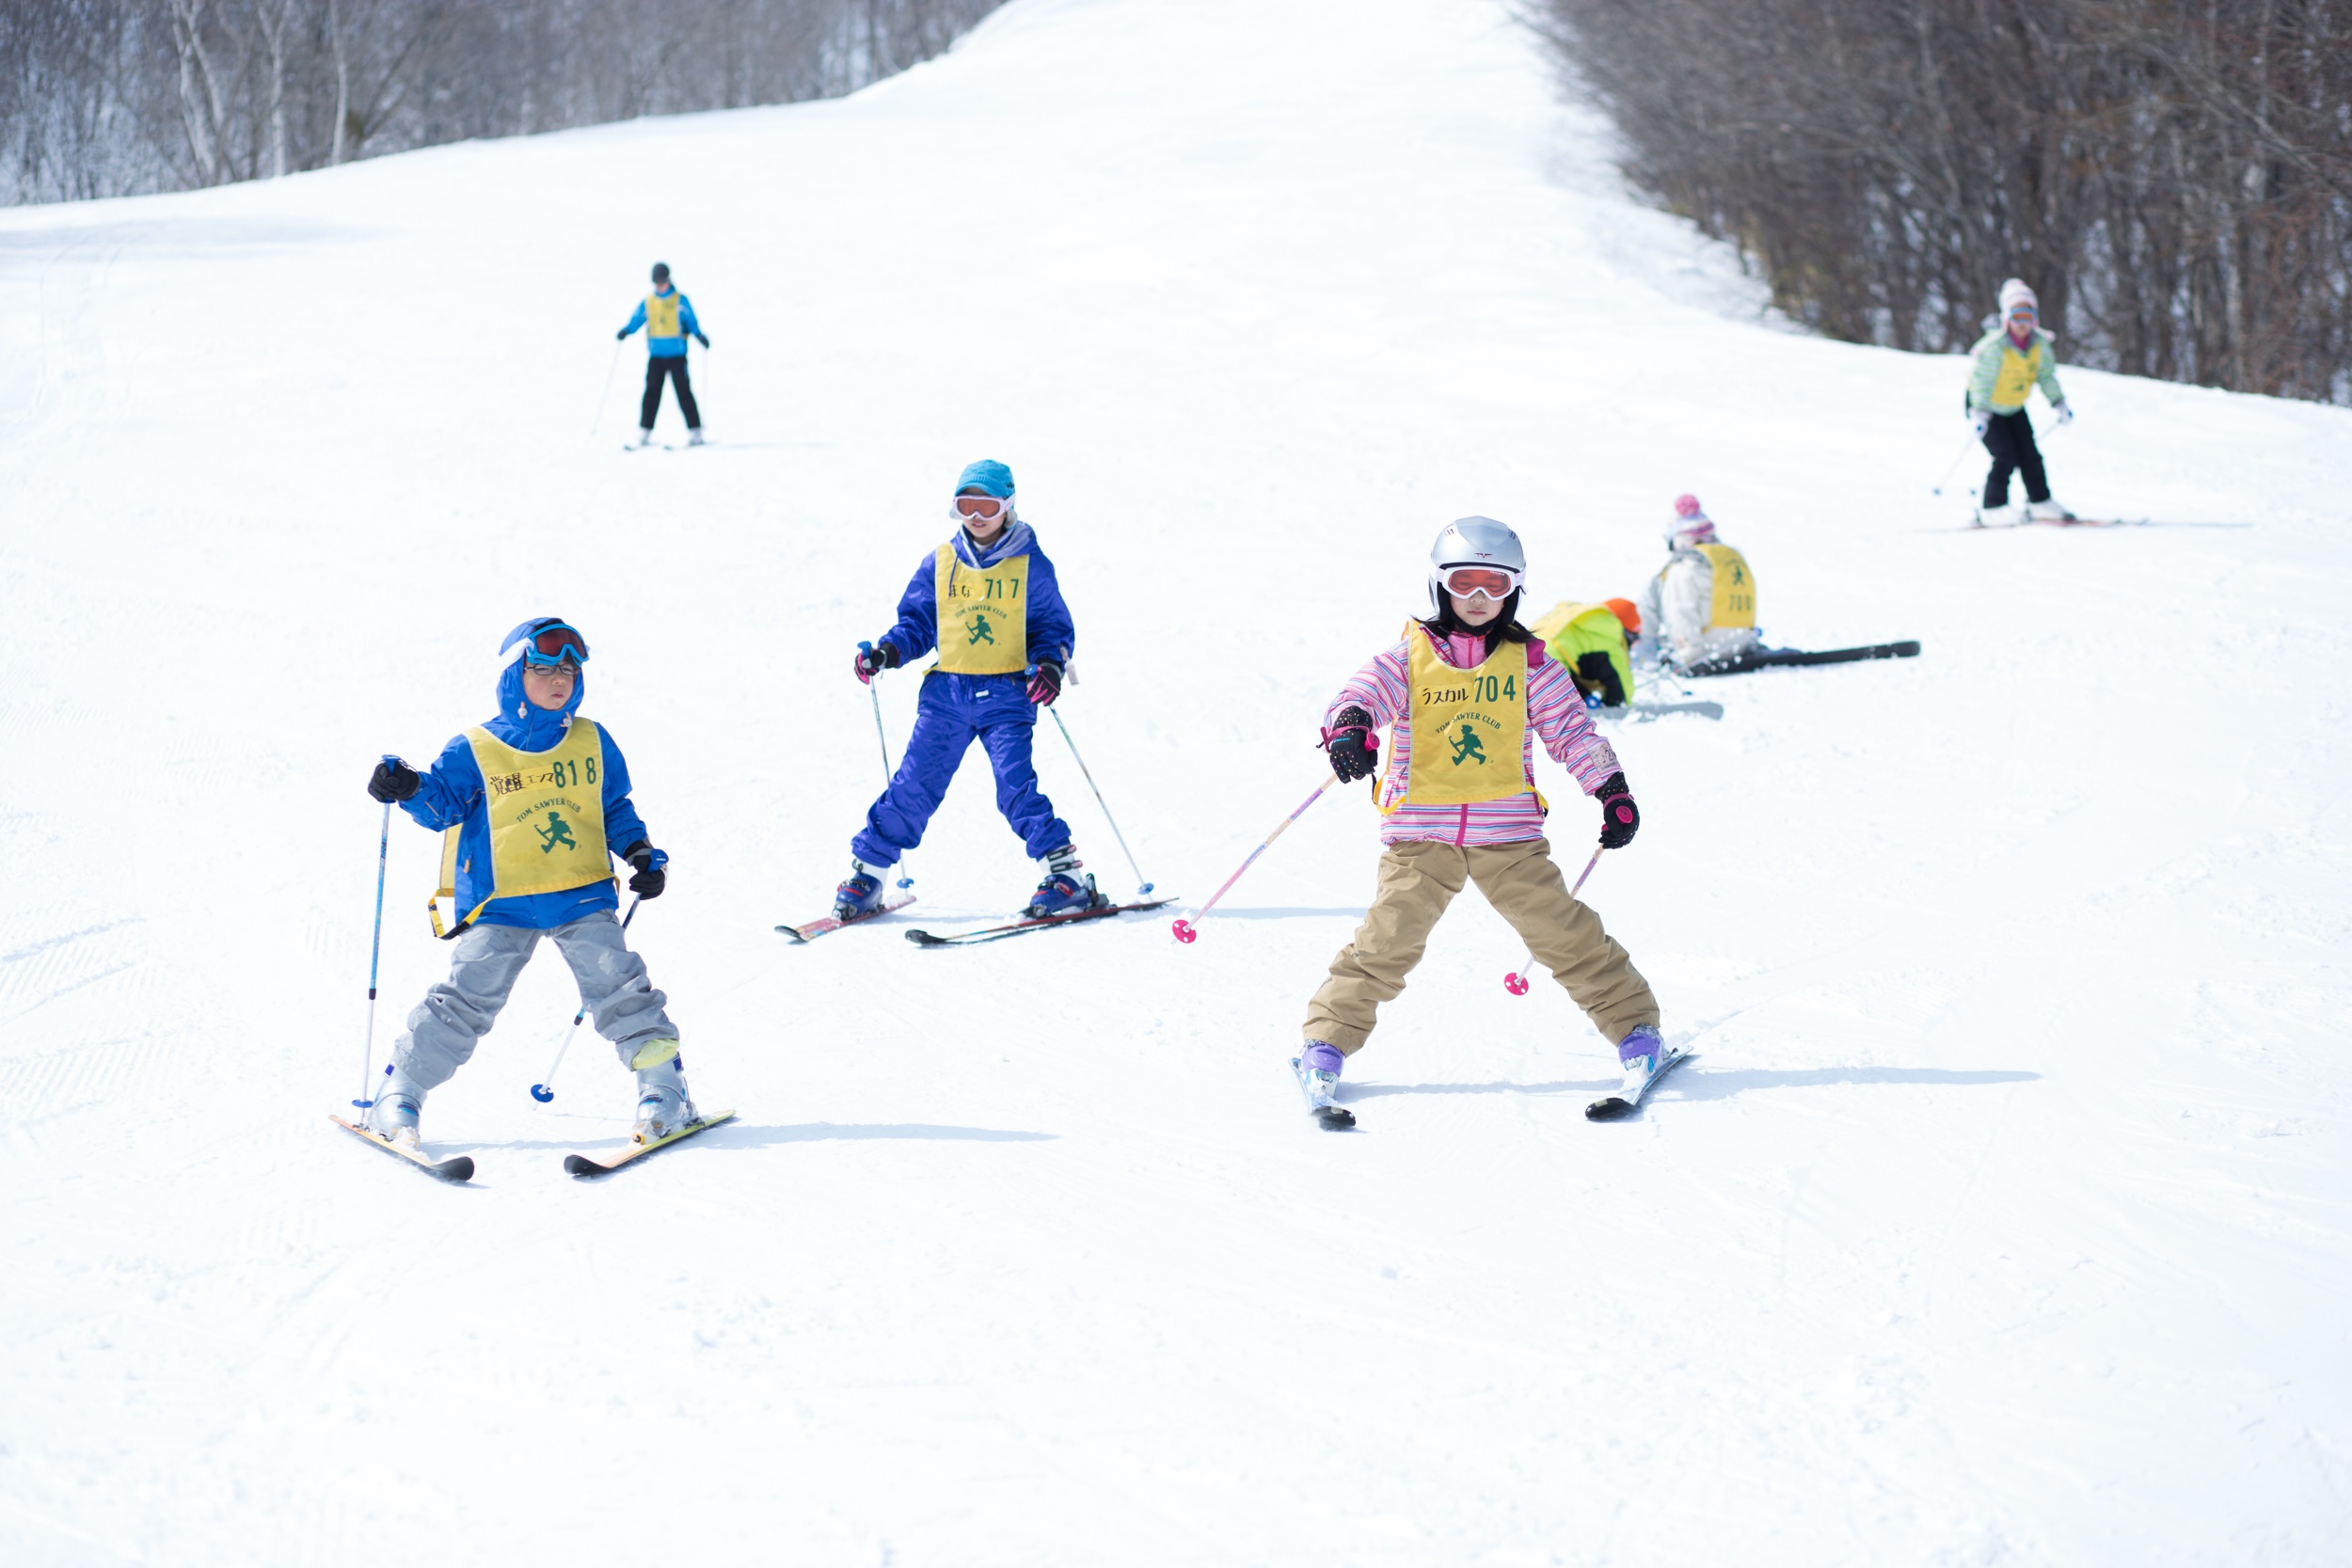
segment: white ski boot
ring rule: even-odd
[[[2025,508],[2025,517],[2026,521],[2065,523],[2076,521],[2075,515],[2052,498],[2040,501],[2028,501]]]
[[[641,428],[639,439],[636,444],[640,448],[650,446],[653,432],[650,427]]]
[[[420,1149],[421,1110],[425,1092],[395,1069],[388,1073],[360,1123],[365,1130],[397,1148],[415,1153]]]
[[[697,1123],[701,1118],[692,1101],[682,1071],[675,1040],[654,1040],[642,1047],[631,1062],[636,1069],[639,1099],[631,1138],[637,1143],[653,1143]]]
[[[2025,519],[2016,506],[2005,504],[1998,507],[1979,507],[1975,517],[1975,526],[1985,528],[2013,527]]]
[[[1355,1126],[1355,1114],[1336,1103],[1336,1092],[1340,1083],[1344,1057],[1334,1046],[1319,1041],[1308,1042],[1300,1055],[1291,1061],[1311,1116],[1327,1130],[1345,1130]]]
[[[688,446],[692,447],[698,447],[705,444],[705,437],[702,430],[697,427],[689,432]]]

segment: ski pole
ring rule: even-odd
[[[1324,778],[1315,790],[1254,848],[1241,865],[1197,912],[1193,921],[1180,918],[1173,921],[1171,929],[1178,942],[1189,944],[1197,939],[1197,920],[1205,916],[1265,849],[1309,809],[1337,779],[1335,774]]]
[[[384,807],[379,841],[379,872],[372,945],[365,1042],[363,1046],[363,1096],[370,1094],[373,1078],[373,1030],[378,987],[383,905],[388,860],[389,833],[391,802],[386,801]],[[373,1097],[353,1100],[354,1106],[364,1110],[373,1106]],[[384,760],[397,762],[398,758],[388,754]]]
[[[580,1006],[565,1035],[545,1081],[530,1086],[532,1098],[543,1104],[553,1101],[552,1082],[572,1038],[588,1010],[587,1004],[583,997]],[[625,933],[642,900],[642,896],[633,897],[621,927]]]
[[[1931,494],[1941,497],[1950,483],[1951,478],[1970,451],[1979,445],[1980,438],[1972,433],[1962,449],[1947,467],[1943,477],[1931,489]]]
[[[625,345],[622,341],[616,341],[615,348],[608,368],[608,374],[600,394],[596,413],[590,431],[592,439],[600,427],[602,412],[609,398],[610,388],[616,372],[618,359]]]
[[[1102,795],[1075,745],[1058,711],[1049,706],[1048,710],[1052,715],[1073,754],[1103,810],[1138,881],[1138,896],[1152,893],[1154,884],[1142,879],[1139,868]]]
[[[883,723],[879,705],[879,690],[869,680],[868,687],[872,701],[882,768],[885,792],[889,789],[892,778],[892,772]],[[901,889],[912,887],[911,856],[902,855],[898,864],[902,874],[896,885]],[[873,645],[869,641],[860,641],[859,645],[861,652],[871,652]]]
[[[1531,949],[1528,959],[1521,972],[1507,974],[1504,979],[1505,990],[1514,996],[1525,995],[1530,988],[1530,975],[1535,964],[1534,957]],[[1569,891],[1569,897],[1574,898],[1593,871],[1605,849],[1604,846],[1597,847],[1583,871]]]

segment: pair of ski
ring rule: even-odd
[[[1161,908],[1175,900],[1167,897],[1123,904],[1111,903],[1063,914],[1025,918],[1004,925],[942,936],[919,928],[906,932],[907,940],[924,948],[973,945],[1027,934],[1044,929]],[[845,918],[830,916],[797,926],[778,925],[774,929],[803,942],[904,907],[914,901],[912,894],[888,900],[868,913]]]
[[[729,1110],[713,1114],[651,1141],[630,1143],[613,1154],[601,1156],[576,1153],[565,1156],[564,1169],[575,1177],[600,1176],[730,1120],[736,1113]],[[405,1161],[441,1180],[453,1182],[469,1181],[476,1167],[471,1156],[460,1155],[437,1161],[417,1150],[407,1149],[354,1122],[330,1115],[329,1119],[372,1146]]]
[[[1657,1084],[1675,1069],[1691,1058],[1692,1053],[1680,1048],[1670,1051],[1640,1084],[1590,1102],[1583,1113],[1588,1119],[1602,1121],[1623,1119],[1635,1114]],[[1354,1113],[1327,1097],[1319,1097],[1310,1084],[1299,1058],[1292,1058],[1291,1065],[1311,1116],[1321,1128],[1327,1131],[1352,1131],[1357,1124]]]
[[[1766,668],[1790,666],[1809,666],[1880,659],[1916,657],[1922,650],[1919,641],[1908,641],[1829,650],[1756,649],[1675,671],[1685,679],[1724,675]]]

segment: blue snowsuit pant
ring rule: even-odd
[[[970,746],[977,738],[988,756],[996,779],[996,804],[1034,859],[1070,843],[1073,832],[1040,789],[1032,759],[1037,709],[1027,699],[1025,675],[978,676],[934,672],[924,679],[915,723],[901,762],[884,793],[870,806],[865,828],[852,840],[853,854],[868,864],[888,866],[917,846]]]

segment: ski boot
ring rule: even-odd
[[[641,1144],[656,1142],[701,1120],[689,1092],[675,1039],[647,1041],[630,1060],[636,1070],[639,1096],[632,1133],[633,1141]]]
[[[420,1126],[421,1103],[425,1093],[395,1067],[389,1069],[361,1123],[364,1130],[399,1148],[414,1153],[420,1148]]]
[[[2073,513],[2053,498],[2038,501],[2030,501],[2026,504],[2024,515],[2026,520],[2036,522],[2070,523],[2077,520]]]
[[[697,427],[690,430],[688,443],[689,447],[698,447],[705,444],[705,437],[701,429]]]
[[[641,428],[639,439],[635,444],[641,449],[650,445],[653,432],[650,427]]]
[[[1107,901],[1097,891],[1092,874],[1079,875],[1083,862],[1077,857],[1073,845],[1068,843],[1047,854],[1047,873],[1036,890],[1025,912],[1026,918],[1035,919],[1072,914],[1101,906]]]
[[[1666,1057],[1662,1039],[1655,1026],[1641,1025],[1629,1032],[1618,1047],[1624,1080],[1619,1096],[1629,1101],[1638,1101]]]
[[[833,911],[835,919],[846,921],[874,913],[885,897],[887,866],[870,865],[853,857],[851,875],[836,887],[836,897]]]
[[[1354,1113],[1337,1104],[1335,1100],[1344,1058],[1338,1049],[1325,1042],[1310,1041],[1292,1064],[1311,1115],[1325,1130],[1345,1130],[1355,1126]]]

